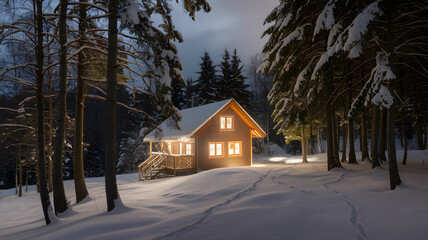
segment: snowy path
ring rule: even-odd
[[[0,239],[172,239],[176,240],[211,239],[353,239],[361,240],[368,239],[426,239],[428,235],[428,203],[428,175],[415,170],[417,166],[409,170],[405,166],[400,166],[404,183],[394,191],[389,191],[388,174],[386,169],[371,170],[368,164],[350,165],[344,164],[345,169],[334,170],[327,173],[324,155],[309,156],[310,164],[298,164],[299,157],[286,157],[276,158],[273,164],[266,159],[259,163],[265,166],[216,169],[192,175],[151,181],[137,181],[137,174],[119,175],[118,182],[121,198],[127,207],[110,213],[105,212],[104,178],[86,179],[91,198],[80,205],[74,203],[74,186],[72,181],[65,181],[67,198],[71,200],[74,213],[70,213],[62,217],[54,225],[44,226],[39,197],[34,188],[22,198],[16,198],[13,189],[0,192]]]
[[[164,235],[154,238],[154,240],[158,240],[167,239],[176,236],[178,236],[185,233],[193,230],[194,229],[208,221],[209,218],[213,213],[215,211],[219,208],[225,207],[235,201],[243,197],[247,194],[256,189],[257,185],[258,185],[269,175],[272,170],[273,169],[268,169],[265,174],[260,177],[248,188],[236,194],[236,195],[229,199],[221,203],[211,207],[205,210],[202,215],[200,219],[193,223],[176,230],[168,233]]]

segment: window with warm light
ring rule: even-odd
[[[171,154],[172,154],[172,145],[169,141],[167,144],[168,148],[168,153]]]
[[[236,156],[242,156],[242,152],[241,145],[242,145],[241,141],[229,141],[228,144],[228,152],[229,156],[233,157]]]
[[[191,144],[186,144],[186,154],[189,155],[191,154]]]
[[[210,142],[209,145],[209,156],[212,157],[222,157],[224,155],[223,152],[223,142]]]
[[[220,129],[223,130],[233,130],[233,117],[220,117]]]
[[[179,146],[179,154],[182,155],[183,153],[182,154],[183,150],[183,145],[180,141]]]

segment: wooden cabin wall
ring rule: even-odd
[[[250,166],[252,162],[251,130],[244,122],[233,110],[229,108],[222,114],[218,116],[205,128],[198,135],[196,139],[198,148],[198,154],[197,159],[198,170],[206,170],[215,168],[245,166]],[[224,142],[223,157],[209,157],[209,142]],[[229,157],[228,152],[228,141],[241,141],[242,143],[241,149],[242,153],[242,156],[236,157]],[[220,116],[232,116],[234,120],[233,132],[229,130],[223,131],[220,130]]]

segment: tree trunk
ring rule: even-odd
[[[362,146],[363,145],[362,140],[362,128],[360,124],[360,130],[359,135],[360,133],[359,140],[359,147],[360,145],[359,149],[361,153],[363,151]]]
[[[67,40],[66,31],[66,19],[68,0],[61,0],[60,14],[59,19],[59,29],[60,49],[59,60],[60,64],[59,69],[59,87],[57,103],[58,113],[57,126],[54,147],[54,152],[53,193],[54,198],[55,214],[61,213],[67,210],[68,206],[65,194],[63,180],[63,157],[64,147],[65,129],[66,111],[67,65],[66,59],[67,55],[67,49],[65,45]]]
[[[400,133],[400,143],[401,147],[404,147],[403,138],[404,137],[403,134],[404,134],[402,130]]]
[[[386,132],[386,118],[387,112],[386,114],[386,109],[382,109],[380,112],[380,120],[379,145],[379,160],[382,161],[386,161],[385,148],[386,140],[385,142]]]
[[[376,166],[380,166],[380,164],[378,156],[378,149],[379,121],[379,109],[377,106],[373,106],[373,116],[372,123],[373,121],[372,128],[372,147],[371,151],[372,155],[372,169],[376,167]]]
[[[26,169],[26,192],[28,192],[28,167],[29,169],[28,164],[27,162]]]
[[[270,146],[269,131],[269,118],[268,109],[266,112],[267,128],[266,136],[267,138],[267,146],[268,154],[270,157]]]
[[[368,144],[367,129],[367,125],[366,114],[365,110],[363,110],[361,120],[361,140],[362,146],[361,144],[362,156],[361,161],[369,160],[370,161],[368,150]]]
[[[44,99],[43,74],[44,59],[43,46],[43,14],[42,5],[43,0],[35,0],[37,7],[36,21],[37,41],[35,52],[36,52],[36,70],[37,102],[37,137],[38,159],[39,182],[40,184],[40,197],[45,220],[47,226],[51,221],[49,212],[52,211],[49,196],[49,192],[47,188],[46,181],[46,173],[45,164],[46,160],[45,151],[45,137],[44,114],[44,108],[43,103]]]
[[[18,153],[19,169],[19,195],[17,196],[22,197],[22,171],[23,171],[21,155],[21,147],[19,144],[18,149]]]
[[[402,119],[402,136],[404,139],[404,153],[402,163],[402,165],[406,165],[407,163],[407,152],[408,148],[407,135],[405,123],[404,119]]]
[[[48,180],[49,192],[53,192],[53,175],[52,154],[52,147],[53,129],[53,125],[52,127],[53,121],[53,105],[52,96],[53,94],[51,84],[51,76],[48,77],[49,85],[48,83],[49,91],[49,112],[48,110],[49,115],[48,122],[49,120],[48,126],[49,124],[48,139],[48,152],[47,156],[48,162]],[[48,64],[49,66],[49,62],[48,60]]]
[[[423,150],[423,146],[422,131],[422,127],[419,125],[417,125],[416,130],[417,140],[418,150]]]
[[[346,162],[347,160],[346,156],[347,152],[347,124],[343,124],[342,131],[342,138],[343,140],[342,147],[343,145],[342,150],[342,157],[341,162]],[[346,116],[346,113],[345,114]]]
[[[85,76],[84,54],[82,51],[78,53],[78,59],[76,97],[76,111],[75,122],[74,137],[73,160],[74,178],[75,186],[76,202],[78,203],[89,195],[87,190],[84,173],[83,150],[83,143],[84,109],[84,99],[85,89],[83,77]],[[80,4],[79,7],[80,16],[79,17],[79,35],[81,39],[80,43],[80,47],[82,47],[86,44],[83,42],[85,38],[84,33],[86,29],[86,4]],[[88,0],[80,0],[81,3],[86,3]]]
[[[17,152],[15,166],[15,194],[18,194],[18,172],[19,162],[18,164],[19,159],[18,150]]]
[[[348,128],[349,146],[349,159],[348,163],[351,164],[357,164],[354,145],[355,144],[354,135],[354,120],[352,116],[348,118]],[[351,108],[352,98],[352,94],[351,85],[350,83],[349,97],[348,101],[348,105],[349,109]]]
[[[395,118],[395,112],[394,106],[392,106],[388,109],[387,120],[387,138],[389,167],[390,181],[391,190],[395,190],[396,186],[401,184],[401,180],[399,174],[397,163],[396,155],[395,140],[395,122],[394,124]],[[394,92],[392,91],[390,90],[390,92]]]
[[[425,133],[424,146],[424,150],[427,149],[427,140],[428,134],[427,130],[427,126],[425,123]]]
[[[326,113],[327,129],[326,128],[327,134],[327,157],[328,171],[332,169],[337,167],[341,167],[340,162],[335,158],[334,149],[334,134],[333,129],[334,129],[333,125],[332,114],[332,107],[330,103],[327,103],[326,109]]]
[[[338,159],[340,160],[339,156],[340,142],[340,128],[341,128],[340,126],[341,120],[340,116],[337,116],[336,123],[335,121],[336,127],[336,140]]]
[[[313,155],[314,153],[314,147],[315,149],[314,145],[314,141],[311,139],[313,138],[312,131],[312,124],[310,127],[310,136],[308,140],[309,140],[310,148],[308,144],[308,148],[310,149],[310,155]]]
[[[340,162],[339,155],[339,148],[338,139],[337,141],[338,136],[337,131],[338,131],[335,113],[335,109],[334,104],[331,104],[331,111],[332,127],[332,131],[333,137],[332,135],[333,143],[333,154],[335,161]]]
[[[320,128],[321,127],[317,126],[317,141],[318,153],[322,153],[321,140],[322,142],[321,137]]]
[[[401,180],[399,174],[397,163],[396,155],[395,136],[395,104],[393,103],[389,108],[387,112],[387,145],[389,166],[390,184],[391,190],[395,189],[397,185],[401,184]],[[395,1],[387,1],[385,9],[385,16],[387,20],[387,40],[385,46],[390,55],[389,56],[389,62],[392,72],[394,72],[394,49],[395,47],[393,42],[394,36],[394,31],[393,33],[394,25],[394,13],[398,10]],[[392,94],[394,93],[394,86],[392,81],[386,81],[385,84],[389,92]]]
[[[36,182],[37,192],[40,193],[40,189],[39,176],[39,171],[38,162],[37,160],[35,164],[36,166],[35,165],[36,173]],[[37,155],[38,157],[38,154]]]
[[[348,163],[351,164],[355,164],[357,163],[355,151],[354,144],[355,144],[354,139],[353,117],[350,117],[349,120],[348,130],[349,144],[349,159]]]
[[[302,152],[302,156],[303,160],[302,161],[303,163],[307,163],[306,148],[307,148],[306,144],[305,127],[303,124],[301,127],[301,136]]]
[[[116,160],[117,156],[116,143],[116,109],[117,89],[116,91],[117,83],[117,37],[118,31],[117,27],[118,15],[118,0],[110,0],[108,6],[109,10],[108,23],[108,50],[107,73],[107,96],[106,125],[105,163],[105,181],[107,204],[108,211],[112,211],[120,200],[116,180]]]

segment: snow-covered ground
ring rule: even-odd
[[[62,216],[54,223],[47,227],[44,223],[39,196],[34,190],[34,186],[21,198],[16,197],[14,189],[0,191],[0,239],[203,239],[390,239],[428,239],[428,151],[409,151],[409,166],[399,166],[403,184],[394,191],[389,190],[389,179],[387,167],[371,170],[369,164],[349,165],[344,163],[344,168],[326,172],[325,154],[308,156],[309,164],[300,164],[301,157],[289,156],[275,148],[272,157],[256,156],[255,166],[247,167],[216,169],[187,176],[141,182],[137,180],[139,174],[118,175],[118,182],[121,198],[126,207],[117,209],[111,213],[106,212],[104,185],[104,178],[96,178],[86,179],[91,198],[79,204],[74,204],[74,190],[73,181],[65,181],[66,193],[73,210]],[[397,154],[401,158],[402,151]]]

